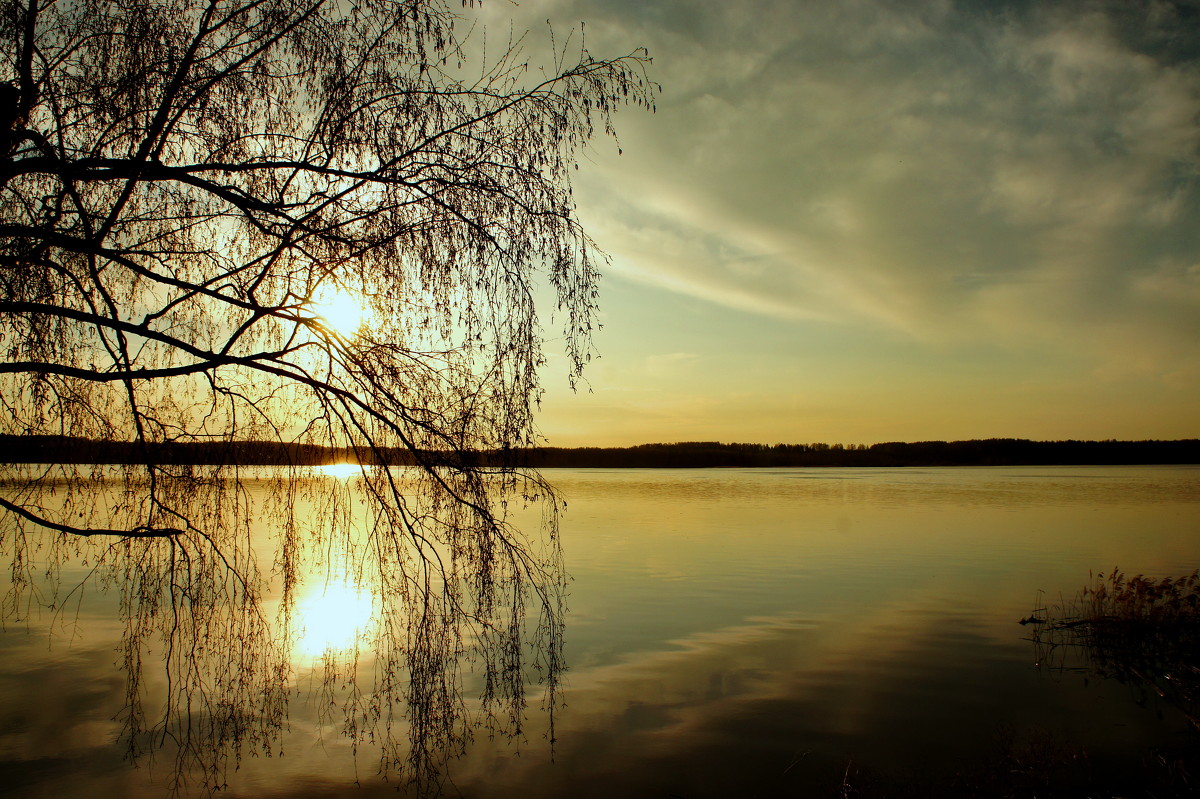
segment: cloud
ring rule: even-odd
[[[798,4],[780,1],[749,4],[563,3],[551,7],[557,19],[587,18],[589,49],[614,53],[618,44],[645,43],[657,57],[654,74],[665,86],[657,115],[621,118],[625,158],[610,158],[602,144],[580,183],[581,205],[598,240],[611,251],[622,274],[736,308],[787,319],[824,319],[900,331],[925,341],[988,342],[1021,347],[1042,344],[1104,362],[1118,340],[1168,370],[1200,334],[1200,306],[1186,270],[1200,252],[1197,142],[1200,138],[1200,63],[1195,57],[1198,36],[1165,4],[1130,8],[1102,3],[1016,4],[886,3]]]
[[[658,374],[665,373],[675,373],[686,371],[700,359],[699,354],[688,352],[674,352],[662,354],[646,356],[646,367],[649,372]]]

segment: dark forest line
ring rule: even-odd
[[[419,460],[434,465],[501,465],[552,468],[855,467],[1010,465],[1079,465],[1200,464],[1200,439],[1125,441],[1039,441],[999,438],[961,441],[892,442],[869,445],[816,444],[773,445],[706,442],[659,443],[617,448],[583,447],[572,448],[550,447],[461,453],[422,451]],[[149,459],[161,464],[317,465],[350,461],[375,462],[369,453],[304,444],[249,441],[219,442],[167,442],[145,446],[132,442],[102,441],[71,437],[2,435],[0,441],[3,463],[142,463]],[[392,464],[415,464],[419,457],[406,450],[389,450],[381,454]]]

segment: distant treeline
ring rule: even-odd
[[[304,444],[250,441],[166,442],[145,445],[135,442],[100,440],[73,437],[0,435],[0,461],[12,463],[91,463],[132,464],[144,462],[149,454],[156,463],[204,465],[232,464],[255,465],[315,465],[340,462],[349,458],[350,450]]]
[[[775,445],[698,442],[648,444],[623,448],[540,448],[461,453],[430,451],[420,452],[420,460],[430,464],[516,465],[543,468],[566,467],[615,468],[783,467],[858,467],[1013,465],[1200,464],[1200,440],[1146,441],[1034,441],[1022,439],[988,439],[963,441],[892,442],[869,445],[815,444]],[[356,460],[351,449],[274,442],[241,441],[237,442],[172,442],[149,445],[154,462],[171,464],[316,465]],[[0,435],[0,463],[139,463],[148,455],[141,444],[66,437]],[[393,464],[415,464],[419,458],[406,450],[388,450],[382,454]]]
[[[1035,441],[1020,439],[991,439],[962,441],[891,442],[868,445],[819,444],[775,445],[694,442],[643,445],[627,448],[549,448],[524,451],[524,464],[536,467],[644,467],[671,468],[706,467],[849,467],[1007,465],[1164,464],[1200,463],[1200,440],[1156,441]]]

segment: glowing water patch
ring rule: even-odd
[[[341,479],[352,477],[360,474],[363,468],[361,465],[354,463],[336,463],[321,465],[318,469],[325,475]]]
[[[370,593],[349,585],[328,585],[315,588],[297,600],[294,616],[298,634],[295,651],[299,655],[318,657],[328,652],[351,649],[359,638],[367,632],[373,616],[374,608]]]

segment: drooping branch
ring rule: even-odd
[[[563,309],[563,343],[574,375],[583,367],[594,313],[599,254],[576,215],[570,184],[577,151],[623,104],[653,106],[644,53],[603,61],[582,50],[547,73],[531,72],[519,44],[466,81],[450,65],[471,55],[457,39],[458,11],[442,0],[126,0],[58,0],[17,9],[0,20],[0,38],[20,44],[0,67],[20,101],[0,169],[0,433],[118,441],[123,465],[109,470],[62,463],[4,485],[0,509],[21,523],[0,526],[0,549],[25,564],[27,528],[48,529],[59,559],[90,552],[121,595],[130,708],[124,724],[133,755],[148,740],[176,739],[181,764],[201,768],[203,785],[222,785],[225,759],[248,745],[275,750],[291,664],[260,608],[265,584],[275,578],[287,622],[310,554],[323,561],[341,547],[357,578],[372,573],[382,620],[373,640],[379,703],[354,690],[340,702],[352,727],[385,743],[380,765],[433,785],[437,766],[467,738],[469,716],[502,714],[501,729],[520,730],[532,651],[540,652],[552,706],[560,672],[565,577],[554,527],[559,500],[541,477],[475,455],[530,444],[546,335],[538,316],[541,296]],[[370,465],[355,484],[335,483],[285,464],[264,483],[252,482],[238,467],[179,463],[171,445],[202,440],[233,448],[262,439],[279,448],[333,446]],[[150,646],[167,653],[168,698],[156,716],[145,711],[141,656]],[[321,303],[344,299],[363,305],[362,328],[340,331]],[[543,502],[545,529],[514,528],[509,506]],[[487,685],[469,714],[463,673],[477,662]],[[259,570],[263,540],[275,543],[273,576]],[[403,735],[391,727],[398,708],[407,714]],[[202,713],[179,712],[194,699]]]
[[[40,526],[58,532],[82,537],[105,536],[114,536],[120,538],[168,538],[183,535],[185,531],[175,528],[158,528],[146,526],[140,526],[129,529],[83,528],[59,523],[34,513],[26,507],[0,497],[0,506],[19,516]]]

